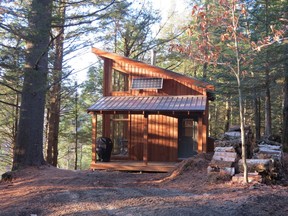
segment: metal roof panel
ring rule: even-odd
[[[128,111],[133,112],[133,111],[137,112],[142,111],[172,111],[176,112],[187,111],[203,111],[206,109],[206,105],[207,97],[201,95],[195,96],[186,95],[182,96],[136,96],[138,97],[132,96],[109,96],[100,98],[95,104],[88,108],[88,112],[115,111]]]

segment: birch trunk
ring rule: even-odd
[[[241,59],[240,55],[238,38],[237,36],[237,32],[238,24],[236,20],[235,11],[236,7],[233,4],[232,11],[232,16],[233,34],[235,51],[235,55],[237,64],[235,72],[236,80],[237,78],[238,89],[239,109],[240,119],[241,139],[242,158],[243,164],[244,182],[248,184],[248,172],[246,158],[247,158],[246,151],[245,132],[244,111],[242,91],[242,84],[241,77],[242,73],[240,63]]]

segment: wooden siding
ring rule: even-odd
[[[130,78],[128,79],[130,80],[129,84],[131,85],[131,81],[133,78],[146,77],[154,77],[159,78],[159,77],[164,79],[163,85],[165,85],[162,91],[159,91],[163,93],[162,94],[166,95],[179,95],[183,94],[180,92],[185,92],[185,96],[187,94],[199,95],[197,94],[203,94],[206,89],[196,86],[195,83],[191,82],[187,76],[185,82],[185,76],[181,77],[181,82],[177,81],[177,79],[175,79],[167,74],[163,73],[159,73],[160,69],[159,67],[159,71],[155,72],[156,68],[151,68],[150,64],[145,67],[136,67],[124,62],[120,62],[116,61],[118,62],[113,62],[113,63],[112,67],[115,69],[123,72],[129,74]],[[145,90],[141,93],[145,95],[150,95],[151,91],[152,90]],[[134,95],[140,92],[136,90],[130,90],[130,95]],[[171,87],[173,90],[172,94],[171,93]],[[199,82],[201,81],[196,81]]]
[[[110,59],[115,61],[115,66],[113,67],[118,67],[124,68],[128,71],[136,67],[141,69],[142,70],[148,70],[156,74],[165,76],[165,75],[170,77],[171,78],[179,81],[185,83],[187,82],[192,84],[196,87],[202,88],[204,90],[214,90],[214,86],[209,84],[181,74],[155,66],[151,65],[135,60],[127,58],[128,57],[121,56],[117,54],[104,51],[93,47],[92,52],[104,59]],[[126,66],[128,67],[123,67]]]
[[[130,141],[130,147],[129,151],[130,157],[132,160],[137,160],[142,161],[143,159],[143,147],[144,143],[143,136],[143,129],[145,119],[143,115],[131,115],[131,121],[130,132],[131,136]]]
[[[160,162],[168,161],[170,162],[177,161],[178,157],[177,155],[178,137],[178,120],[172,117],[161,115],[149,115],[148,141],[148,160],[151,161],[162,161]]]
[[[165,162],[163,161],[173,162],[177,161],[178,157],[177,155],[178,135],[178,119],[172,117],[161,115],[148,115],[148,149],[147,161],[154,161]],[[143,159],[143,154],[145,145],[144,132],[145,132],[144,127],[146,119],[143,115],[131,115],[131,133],[129,155],[130,153],[130,159],[139,161]]]

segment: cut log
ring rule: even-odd
[[[266,171],[268,174],[273,168],[273,161],[270,159],[248,159],[246,160],[247,164],[247,168],[248,172],[256,172],[260,173]],[[243,172],[243,163],[241,158],[238,163],[240,172]]]
[[[281,161],[281,157],[278,156],[280,155],[274,155],[262,153],[257,153],[259,154],[255,154],[253,157],[253,159],[272,159],[276,160]]]
[[[268,145],[282,146],[282,144],[275,141],[267,140],[269,139],[265,139],[261,141],[258,143],[261,145],[269,144]]]
[[[240,125],[233,125],[229,128],[228,132],[236,131],[240,132],[241,130]],[[247,131],[251,130],[250,126],[246,126],[245,125],[244,130]]]
[[[225,174],[229,174],[230,176],[234,176],[235,174],[235,168],[233,167],[223,167],[225,168],[221,168],[220,171],[221,173],[221,171],[225,173]]]
[[[235,152],[215,152],[213,156],[212,160],[224,161],[235,162],[237,158],[237,153]]]
[[[240,139],[236,139],[234,140],[217,140],[214,142],[214,146],[217,147],[228,147],[230,146],[236,148],[241,146],[241,141]]]
[[[218,175],[219,174],[228,175],[232,176],[235,175],[235,168],[233,167],[228,167],[218,168],[209,166],[208,165],[207,170],[208,175],[212,175],[214,174]]]
[[[215,147],[214,151],[217,152],[235,152],[235,151],[234,147],[230,146],[228,147]]]
[[[257,173],[248,173],[248,182],[250,183],[254,182],[257,183],[261,183],[262,181],[262,176]],[[232,182],[242,183],[244,182],[244,178],[243,173],[239,173],[241,174],[236,174],[236,175],[232,177]]]
[[[278,150],[271,148],[269,147],[271,146],[264,145],[263,146],[259,146],[258,151],[254,153],[253,158],[264,159],[272,158],[272,159],[280,161],[282,160],[283,153],[282,150]],[[278,146],[272,146],[275,147],[280,147]]]
[[[225,167],[233,167],[235,166],[235,162],[229,161],[221,161],[212,159],[210,163],[209,162],[209,166],[214,167],[222,168]]]
[[[241,137],[241,133],[239,132],[234,131],[230,132],[226,132],[224,133],[224,137],[226,137],[227,139],[227,137],[231,139],[239,139]]]
[[[281,151],[281,146],[279,145],[280,146],[272,145],[264,144],[260,144],[258,145],[259,149],[266,148],[264,149],[276,150]]]

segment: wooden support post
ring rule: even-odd
[[[198,144],[197,148],[197,152],[200,153],[203,151],[203,145],[202,147],[203,143],[203,119],[202,115],[199,115],[198,120],[197,128],[198,134],[198,138],[197,140]]]
[[[96,147],[97,131],[97,114],[93,113],[92,116],[92,163],[95,162],[95,164],[97,160],[95,159],[97,159],[96,156]]]
[[[209,124],[208,116],[209,114],[209,103],[207,99],[206,105],[206,109],[203,115],[203,129],[202,133],[203,133],[202,144],[203,148],[202,146],[202,152],[207,153],[208,149],[208,144]]]
[[[148,114],[145,113],[144,116],[145,120],[144,118],[144,123],[143,138],[143,161],[145,164],[146,166],[148,163],[148,121],[149,117],[148,119]]]

